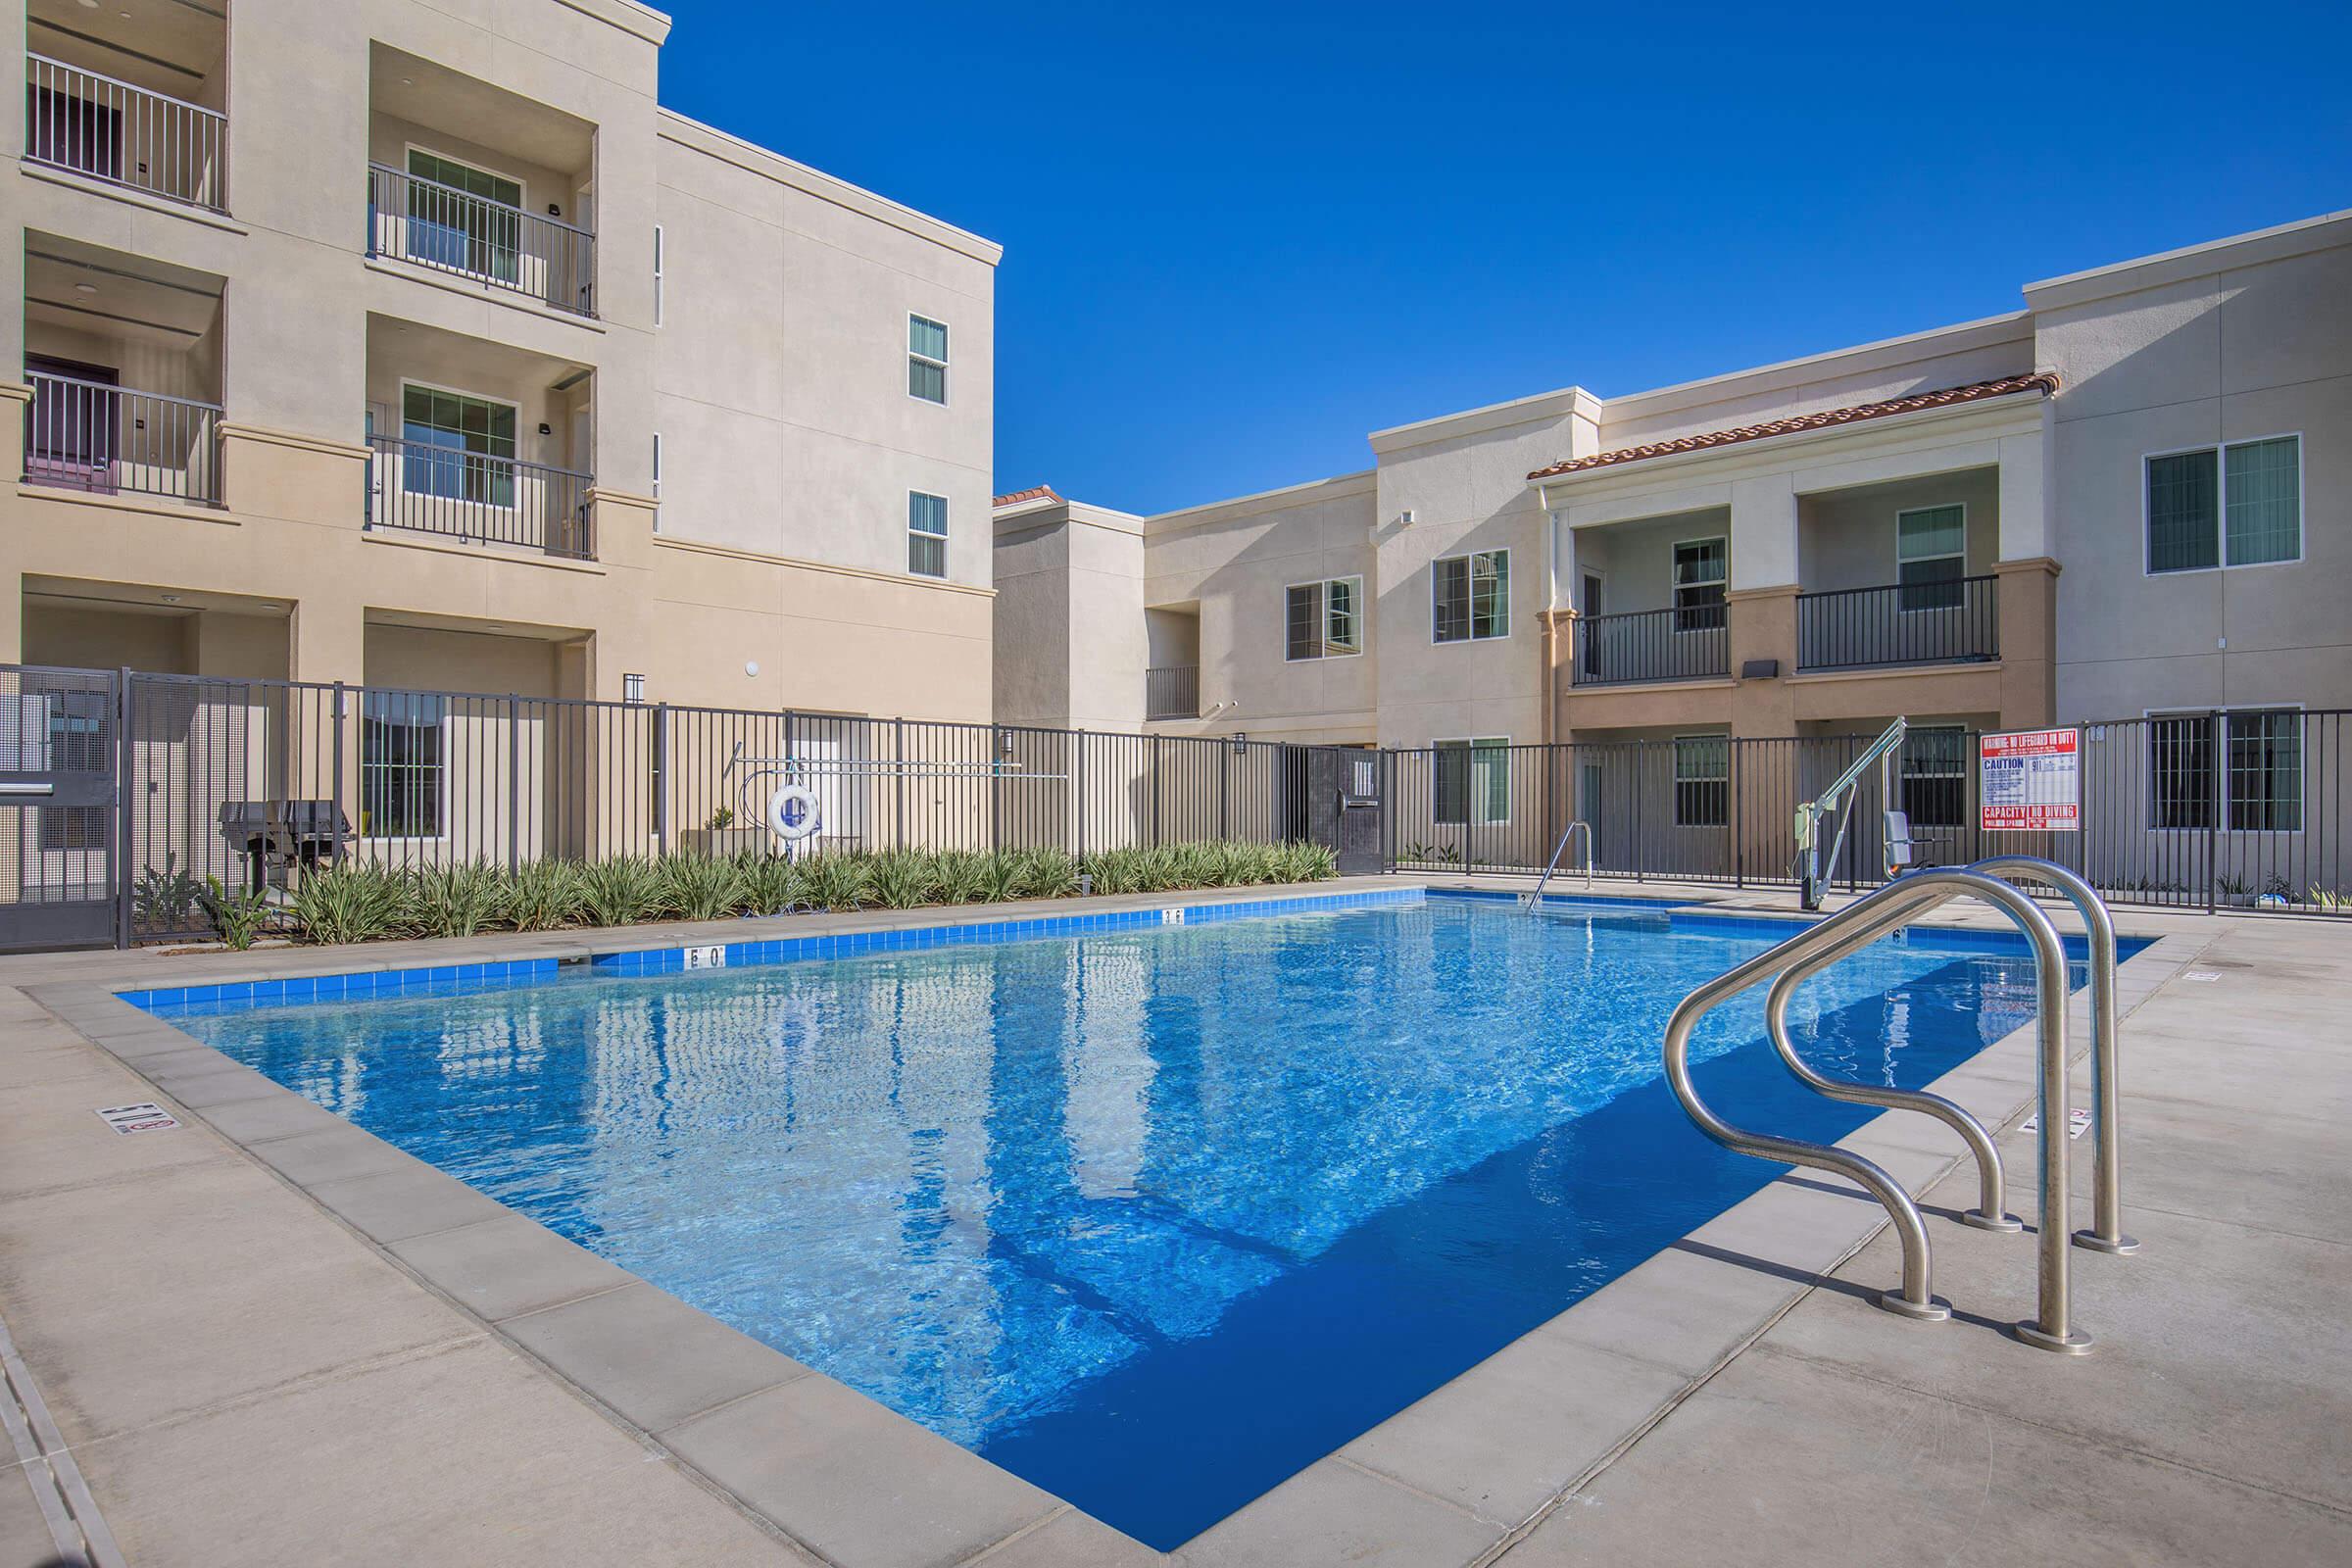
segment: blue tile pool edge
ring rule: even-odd
[[[1250,899],[1023,918],[824,933],[746,942],[680,945],[591,954],[586,964],[594,973],[635,975],[684,970],[690,949],[722,948],[726,966],[838,958],[976,943],[1026,940],[1420,903],[1430,890],[1408,887],[1271,899]],[[566,961],[554,956],[254,981],[119,991],[119,1000],[154,1013],[228,1005],[259,1006],[414,995],[453,987],[535,984],[554,979]]]

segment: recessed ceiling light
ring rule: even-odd
[[[168,604],[177,604],[181,602],[182,595],[174,594],[164,594],[160,596],[163,603]]]
[[[80,5],[86,9],[98,9],[98,0],[79,0]]]
[[[97,285],[85,281],[76,283],[73,286],[76,292],[85,295],[94,295],[97,291]]]
[[[413,77],[403,76],[400,80],[401,84],[405,86],[414,86],[415,82]]]

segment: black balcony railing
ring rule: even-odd
[[[368,255],[394,258],[527,296],[555,309],[595,317],[595,236],[591,231],[381,165],[370,164],[368,173]]]
[[[1583,686],[1697,679],[1729,675],[1729,647],[1725,604],[1713,603],[1675,609],[1581,617],[1577,622],[1572,685]]]
[[[595,557],[588,493],[593,475],[429,443],[373,436],[366,516],[369,526],[399,528],[585,561]]]
[[[216,210],[223,210],[226,122],[222,114],[36,54],[27,54],[27,115],[25,155],[28,160],[181,203]]]
[[[28,482],[97,493],[136,493],[210,504],[220,501],[218,452],[220,406],[38,370],[26,372],[34,394],[26,414],[24,477]]]
[[[1895,665],[1988,662],[1998,658],[1997,579],[1989,575],[1797,595],[1797,666],[1804,670],[1851,669]]]
[[[1146,673],[1146,717],[1152,720],[1163,719],[1194,718],[1199,716],[1199,667],[1195,665],[1149,667]]]

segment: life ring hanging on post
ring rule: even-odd
[[[819,831],[821,826],[821,804],[813,791],[802,785],[788,783],[777,788],[769,798],[766,810],[766,824],[777,838],[788,844],[807,839]]]

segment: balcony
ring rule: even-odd
[[[1948,578],[1828,592],[1799,593],[1796,600],[1797,666],[1802,671],[1854,670],[1893,666],[1989,662],[1999,657],[1996,576]]]
[[[34,393],[26,415],[25,482],[99,494],[138,494],[205,504],[219,504],[218,431],[222,410],[218,404],[125,388],[111,382],[28,368],[26,378]]]
[[[26,160],[194,207],[224,212],[225,117],[212,110],[37,54],[27,53]]]
[[[1729,675],[1729,642],[1725,604],[1714,602],[1662,610],[1584,616],[1577,619],[1572,685],[1580,687],[1721,678]]]
[[[588,497],[593,475],[544,465],[487,455],[430,441],[372,436],[366,516],[368,527],[400,529],[575,560],[594,560],[594,541]]]
[[[596,317],[594,285],[595,236],[587,229],[381,164],[370,164],[368,172],[368,256],[392,258],[525,297],[549,307],[585,317]]]
[[[1146,701],[1145,715],[1148,720],[1188,719],[1199,717],[1199,665],[1187,664],[1147,668],[1146,674]]]

